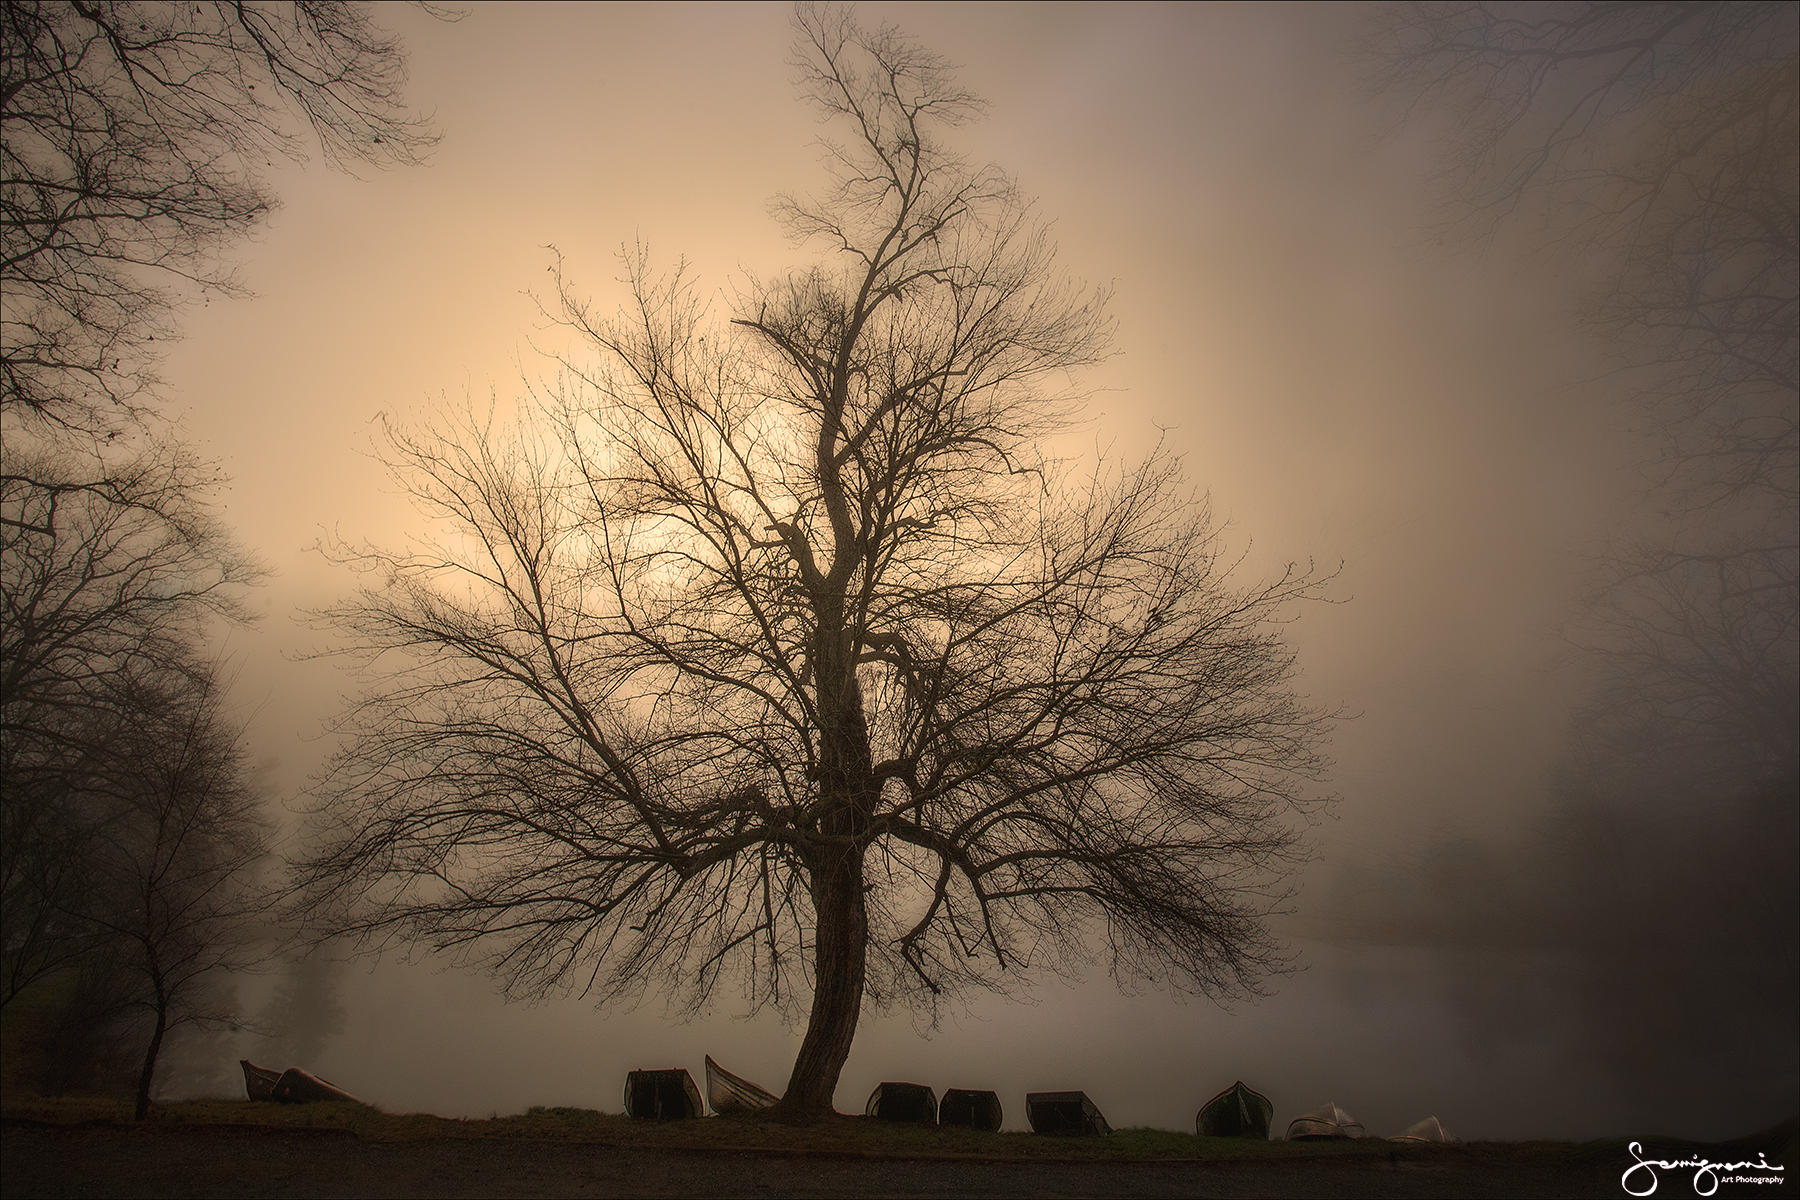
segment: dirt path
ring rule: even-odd
[[[3,1131],[4,1195],[10,1200],[32,1197],[823,1197],[1119,1197],[1620,1196],[1620,1164],[1607,1155],[1547,1157],[1488,1146],[1453,1148],[1423,1160],[1085,1163],[951,1160],[727,1151],[678,1151],[515,1140],[374,1141],[334,1132],[227,1127],[56,1126],[7,1121]],[[1791,1189],[1726,1189],[1721,1194],[1787,1195]],[[1686,1178],[1666,1180],[1662,1194],[1684,1194]]]

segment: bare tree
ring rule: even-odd
[[[1795,406],[1800,310],[1800,184],[1800,56],[1794,52],[1800,26],[1791,5],[1668,3],[1629,5],[1586,3],[1539,14],[1521,6],[1464,3],[1411,5],[1388,10],[1375,42],[1384,86],[1455,120],[1449,170],[1453,222],[1482,234],[1509,222],[1534,224],[1557,246],[1580,247],[1589,264],[1606,264],[1583,315],[1639,373],[1641,392],[1669,443],[1667,499],[1678,493],[1699,507],[1758,491],[1791,508],[1800,472]]]
[[[241,729],[226,715],[216,669],[198,664],[183,671],[138,672],[127,685],[134,693],[113,708],[134,718],[113,731],[93,798],[101,811],[90,853],[93,886],[71,914],[100,931],[120,983],[122,1008],[146,1027],[135,1098],[136,1118],[147,1116],[159,1058],[168,1038],[183,1027],[230,1021],[225,978],[260,961],[262,937],[259,868],[268,851],[261,799],[250,786],[242,752]]]
[[[372,24],[367,6],[302,0],[297,3],[132,3],[113,0],[23,0],[0,8],[0,117],[0,268],[6,276],[7,305],[0,323],[0,409],[54,426],[102,435],[115,432],[155,394],[157,345],[174,337],[173,310],[196,289],[235,295],[243,291],[221,251],[275,206],[262,174],[275,157],[300,158],[306,143],[291,130],[297,114],[331,163],[411,163],[435,139],[400,106],[404,62],[397,42]]]
[[[105,820],[94,811],[106,764],[116,758],[119,732],[160,719],[161,713],[120,709],[147,695],[132,682],[146,670],[187,670],[195,645],[215,619],[243,619],[243,592],[260,577],[260,567],[236,548],[200,497],[204,478],[178,447],[165,447],[99,472],[69,453],[41,458],[16,457],[0,480],[0,754],[4,840],[0,845],[0,878],[4,881],[3,952],[0,956],[0,1007],[11,1003],[28,985],[89,952],[93,927],[66,919],[69,903],[93,889],[92,837]]]
[[[782,198],[776,210],[820,264],[744,290],[728,323],[713,323],[683,272],[660,278],[628,253],[632,306],[614,322],[598,320],[562,275],[548,311],[587,347],[514,430],[477,420],[388,435],[394,473],[448,536],[410,551],[345,551],[371,584],[325,616],[368,660],[374,687],[342,723],[348,746],[323,786],[317,852],[300,865],[302,905],[332,926],[479,956],[520,992],[572,983],[604,999],[665,987],[702,1001],[723,978],[741,979],[753,1002],[810,1014],[781,1108],[796,1120],[826,1113],[866,1004],[922,1004],[1100,953],[1116,978],[1212,995],[1247,993],[1281,957],[1262,920],[1280,900],[1325,718],[1292,692],[1293,657],[1273,622],[1323,581],[1308,569],[1237,587],[1207,509],[1163,452],[1132,468],[1075,472],[1042,457],[1043,442],[1074,417],[1070,373],[1104,356],[1110,330],[1102,301],[1058,272],[1048,235],[999,169],[966,165],[938,140],[979,108],[939,60],[891,30],[864,32],[843,12],[799,10],[802,91],[844,137],[824,144],[834,186],[817,198]]]
[[[298,160],[315,143],[333,165],[413,163],[434,139],[399,103],[405,65],[397,42],[374,25],[367,5],[331,3],[18,2],[0,6],[0,411],[0,780],[5,898],[3,999],[86,954],[93,927],[57,915],[92,887],[97,772],[110,731],[155,723],[164,714],[116,707],[146,694],[130,680],[187,668],[208,621],[243,618],[242,592],[261,572],[218,526],[209,506],[217,475],[181,448],[158,418],[157,348],[175,337],[178,307],[201,294],[242,294],[223,250],[274,206],[263,173],[279,156]]]

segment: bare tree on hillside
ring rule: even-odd
[[[551,311],[591,352],[512,430],[477,420],[388,436],[393,471],[447,536],[409,551],[345,552],[370,584],[326,616],[367,657],[373,688],[341,725],[349,746],[324,784],[316,852],[300,866],[300,904],[336,928],[471,953],[524,993],[571,984],[604,998],[675,989],[701,1001],[724,979],[742,980],[753,1002],[810,1015],[781,1107],[796,1120],[827,1112],[865,1005],[921,1005],[1098,954],[1116,979],[1217,996],[1248,993],[1280,958],[1262,920],[1280,902],[1326,719],[1295,693],[1279,619],[1323,582],[1309,569],[1239,586],[1210,515],[1167,456],[1079,473],[1044,458],[1043,441],[1073,418],[1070,373],[1104,357],[1110,330],[1102,302],[1057,271],[1050,239],[1002,172],[961,162],[938,139],[979,108],[939,60],[892,31],[863,32],[843,13],[802,8],[798,22],[804,93],[844,139],[824,143],[834,186],[777,204],[795,238],[824,252],[820,264],[747,289],[729,323],[713,323],[682,272],[661,278],[627,254],[631,304],[616,321],[599,320],[559,272]]]

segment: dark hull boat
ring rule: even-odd
[[[1044,1134],[1087,1136],[1103,1136],[1111,1133],[1110,1127],[1096,1105],[1081,1091],[1029,1093],[1026,1099],[1028,1120],[1034,1132]]]
[[[1286,1136],[1290,1140],[1349,1138],[1359,1138],[1364,1136],[1364,1127],[1332,1102],[1328,1102],[1320,1108],[1296,1118],[1289,1125]]]
[[[707,1097],[715,1114],[740,1113],[770,1108],[779,1102],[779,1097],[763,1088],[724,1069],[707,1055],[705,1062],[707,1081]]]
[[[902,1082],[882,1082],[872,1091],[865,1109],[866,1116],[888,1121],[936,1125],[938,1119],[938,1105],[935,1091],[928,1086]]]
[[[1269,1138],[1273,1112],[1272,1104],[1268,1098],[1248,1087],[1240,1080],[1201,1106],[1196,1117],[1196,1133],[1201,1136],[1243,1138],[1265,1140]]]
[[[995,1092],[961,1089],[948,1089],[939,1104],[938,1120],[941,1125],[967,1127],[996,1133],[1001,1127],[1003,1116],[1000,1100]]]
[[[705,1114],[699,1091],[690,1074],[683,1068],[652,1070],[634,1070],[629,1073],[625,1084],[623,1102],[626,1115],[637,1119],[670,1120],[697,1118]]]
[[[297,1068],[289,1068],[280,1075],[272,1090],[272,1099],[286,1103],[305,1103],[327,1101],[337,1101],[364,1104],[360,1099],[329,1082]]]
[[[249,1099],[253,1101],[272,1101],[274,1088],[281,1077],[281,1072],[256,1066],[247,1060],[240,1060],[240,1066],[244,1072],[246,1091]]]

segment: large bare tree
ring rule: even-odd
[[[1323,582],[1308,568],[1240,585],[1208,512],[1168,455],[1078,473],[1044,453],[1076,414],[1071,374],[1105,356],[1110,329],[1102,301],[1060,273],[1046,232],[1001,170],[964,163],[940,139],[980,107],[937,58],[891,30],[865,32],[846,13],[802,8],[796,20],[804,96],[830,119],[827,191],[778,201],[776,211],[818,264],[742,290],[728,322],[712,322],[690,279],[625,255],[632,302],[616,320],[600,320],[560,272],[548,310],[584,347],[514,425],[476,417],[389,435],[390,464],[444,537],[406,550],[345,550],[371,583],[325,616],[367,660],[374,686],[341,725],[347,748],[323,784],[316,852],[300,865],[302,906],[336,928],[471,953],[524,993],[570,983],[605,998],[667,988],[701,1000],[723,979],[741,980],[752,1000],[809,1016],[781,1109],[796,1120],[826,1113],[867,1004],[921,1004],[1099,953],[1115,977],[1215,996],[1250,991],[1281,956],[1265,929],[1315,776],[1324,717],[1293,692],[1294,660],[1277,622]]]

